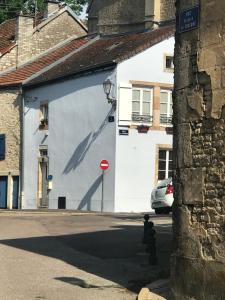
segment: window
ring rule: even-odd
[[[161,90],[160,97],[160,124],[169,125],[172,123],[172,91]]]
[[[160,149],[159,151],[158,168],[158,180],[162,180],[168,178],[168,177],[172,177],[172,150],[170,150]]]
[[[167,72],[172,72],[174,71],[174,67],[173,60],[174,59],[173,55],[164,55],[164,71]]]
[[[0,160],[4,160],[5,158],[5,134],[0,134]]]
[[[173,56],[166,56],[166,68],[169,69],[174,69],[173,58]]]
[[[40,157],[43,157],[48,156],[48,149],[46,148],[41,148],[39,149],[40,153]]]
[[[148,123],[152,121],[152,89],[143,88],[139,88],[133,87],[132,92],[132,120],[138,122],[146,122]]]
[[[38,128],[43,129],[48,129],[48,103],[44,103],[46,104],[41,104],[40,107],[40,127]]]

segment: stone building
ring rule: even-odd
[[[36,20],[29,16],[20,16],[16,19],[6,21],[0,25],[0,69],[1,75],[8,72],[11,69],[16,69],[37,57],[41,57],[41,65],[43,69],[46,65],[43,55],[51,50],[61,47],[61,55],[66,55],[68,51],[65,45],[72,39],[86,35],[86,28],[69,7],[60,7],[57,0],[47,0],[47,13],[44,18]],[[22,112],[23,104],[23,94],[21,88],[18,84],[19,77],[16,75],[14,79],[14,84],[10,85],[6,84],[0,87],[0,104],[1,108],[0,127],[0,208],[17,208],[21,205],[18,201],[19,190],[21,191],[22,183],[20,179],[22,162],[22,142],[23,120],[24,116]],[[34,68],[30,70],[31,74],[39,71],[38,65]],[[69,50],[73,50],[73,46]]]
[[[174,237],[174,250],[172,258],[172,293],[173,299],[184,299],[211,300],[224,299],[225,291],[224,279],[225,275],[225,228],[224,224],[225,216],[225,157],[224,153],[225,145],[225,84],[224,61],[224,40],[225,36],[224,29],[225,1],[199,1],[177,0],[177,7],[178,13],[181,17],[180,22],[184,21],[185,14],[193,17],[194,22],[190,25],[186,18],[186,30],[179,25],[176,35],[175,60],[174,124],[175,178]],[[193,13],[199,6],[200,12],[199,26],[194,26],[199,13]],[[194,6],[193,10],[186,11]]]
[[[154,24],[163,23],[171,21],[175,18],[175,0],[91,0],[87,11],[88,13],[88,32],[91,34],[95,33],[108,34],[112,34],[124,32],[141,31],[152,28]]]
[[[0,36],[1,40],[0,51],[0,71],[6,70],[12,67],[17,67],[23,63],[64,41],[72,36],[81,36],[86,35],[87,31],[86,26],[82,23],[68,6],[59,6],[59,2],[55,0],[48,0],[47,3],[46,11],[43,16],[39,16],[35,18],[31,16],[21,15],[17,18],[8,20],[0,24]]]

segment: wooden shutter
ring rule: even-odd
[[[119,125],[130,125],[132,118],[132,85],[128,83],[121,83],[119,89]]]
[[[0,160],[4,160],[5,158],[5,134],[0,134]]]

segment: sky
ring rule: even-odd
[[[83,9],[83,11],[79,17],[82,19],[85,19],[86,15],[87,5],[85,5]]]

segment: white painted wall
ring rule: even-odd
[[[129,80],[136,80],[154,82],[166,83],[173,84],[173,73],[164,72],[164,54],[173,54],[174,50],[174,36],[152,47],[135,56],[130,59],[119,64],[118,68],[117,77],[118,83],[123,82],[129,82]]]
[[[102,84],[105,79],[110,76],[114,79],[114,73],[110,71],[95,74],[54,84],[43,86],[26,92],[25,98],[31,96],[39,98],[34,102],[26,102],[25,111],[25,135],[24,140],[25,144],[24,177],[24,198],[23,209],[33,209],[37,208],[37,182],[39,145],[48,145],[49,159],[49,174],[53,175],[53,188],[49,194],[49,208],[54,209],[58,209],[58,197],[62,196],[66,196],[66,209],[73,209],[99,211],[101,207],[102,187],[102,173],[98,165],[102,159],[108,159],[110,163],[110,169],[105,172],[104,189],[104,211],[114,211],[115,171],[116,123],[108,123],[108,116],[111,109],[111,105],[107,103]],[[39,121],[39,113],[40,101],[49,100],[49,135],[45,136],[44,132],[38,129]]]
[[[128,129],[128,127],[120,127],[117,123],[116,142],[116,177],[115,212],[139,212],[150,211],[150,200],[151,192],[155,184],[155,166],[156,148],[158,144],[163,144],[172,145],[172,135],[169,135],[162,131],[150,131],[146,134],[138,133],[136,129],[129,129],[129,136],[123,136],[119,135],[119,129]],[[117,83],[118,87],[122,82],[124,87],[131,80],[166,83],[173,84],[173,73],[164,72],[164,54],[173,54],[174,48],[174,37],[162,42],[126,61],[121,63],[117,68]],[[130,97],[133,95],[130,92]],[[128,105],[126,100],[126,106]]]
[[[163,54],[173,54],[174,39],[170,38],[124,62],[119,64],[116,71],[103,72],[46,86],[41,87],[27,91],[25,97],[33,96],[39,99],[34,102],[26,102],[25,113],[25,130],[24,195],[25,199],[22,207],[26,209],[35,209],[37,205],[37,184],[39,145],[48,145],[50,165],[49,174],[53,175],[53,188],[49,195],[49,208],[57,209],[58,197],[65,196],[67,200],[67,209],[77,209],[99,211],[101,206],[102,187],[101,172],[99,168],[100,159],[108,159],[110,163],[110,169],[105,173],[104,200],[104,211],[119,212],[137,212],[150,210],[150,195],[155,183],[155,160],[157,144],[165,144],[172,145],[172,136],[160,131],[150,131],[146,134],[139,134],[136,129],[129,129],[129,136],[119,136],[119,130],[125,127],[119,127],[118,123],[108,123],[107,116],[111,107],[107,102],[102,86],[105,79],[109,77],[114,81],[116,89],[121,82],[129,84],[129,80],[134,80],[167,83],[173,83],[173,73],[164,73]],[[40,101],[49,100],[49,136],[45,136],[43,131],[38,130]],[[115,93],[115,97],[119,100],[119,95]]]

